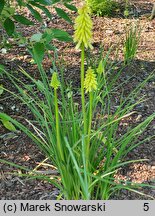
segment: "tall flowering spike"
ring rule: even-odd
[[[83,43],[86,48],[88,48],[88,47],[92,49],[93,48],[91,42],[92,44],[92,30],[93,24],[91,19],[89,15],[90,11],[89,7],[85,4],[78,10],[78,14],[79,14],[75,20],[75,24],[74,27],[75,31],[74,36],[74,42],[77,43],[76,48],[77,49],[79,49]]]
[[[97,89],[97,83],[96,74],[95,74],[93,69],[89,67],[86,73],[86,76],[84,82],[84,88],[86,89],[86,93],[89,92],[90,92]]]
[[[60,83],[58,79],[57,74],[55,71],[52,76],[52,77],[51,81],[50,86],[54,88],[55,90],[59,88],[60,84]]]

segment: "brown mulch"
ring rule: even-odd
[[[151,11],[154,0],[144,1],[146,0],[131,1],[132,8],[130,19],[124,19],[121,12],[113,17],[101,17],[93,16],[94,30],[94,52],[96,55],[101,43],[106,53],[112,45],[114,50],[110,56],[110,60],[114,60],[116,51],[118,48],[118,58],[121,63],[123,59],[122,45],[125,35],[125,26],[138,22],[142,29],[141,38],[136,57],[132,64],[124,69],[119,80],[120,83],[126,80],[131,76],[133,76],[132,80],[124,87],[124,91],[128,92],[136,86],[155,70],[155,20],[149,21],[145,14]],[[28,180],[11,174],[7,174],[8,172],[21,171],[6,164],[0,163],[0,199],[55,199],[59,192],[54,186],[42,180]],[[24,134],[20,132],[16,134],[9,132],[0,124],[0,158],[7,160],[26,167],[32,169],[36,167],[38,163],[45,159],[43,155],[29,138]],[[124,180],[139,183],[146,183],[155,186],[155,139],[146,142],[129,153],[126,159],[139,159],[143,158],[149,161],[141,163],[135,163],[124,168],[117,175],[117,180]],[[2,54],[0,49],[0,64],[4,64],[8,70],[12,70],[15,74],[19,66],[22,67],[34,77],[38,79],[39,77],[36,66],[30,63],[31,57],[24,46],[19,46],[9,37],[9,41],[11,45],[6,54]],[[73,44],[59,42],[55,41],[58,49],[59,57],[63,56],[66,66],[65,76],[67,80],[73,80],[75,85],[79,85],[80,57],[80,53],[76,51]],[[137,115],[131,120],[131,124],[144,120],[146,117],[155,112],[155,80],[151,79],[146,85],[140,94],[145,96],[149,99],[136,107]],[[0,111],[4,112],[15,118],[24,118],[31,119],[33,118],[26,106],[21,104],[6,92],[0,97]],[[66,30],[73,35],[73,27],[61,19],[54,13],[51,21],[46,23],[49,28],[58,28]],[[132,192],[122,190],[112,198],[115,199],[148,199],[151,197],[143,197]],[[35,27],[30,27],[18,26],[18,30],[22,32],[28,39],[35,32],[42,31],[40,26],[37,22]],[[147,129],[144,134],[145,137],[155,134],[155,119]],[[150,196],[155,198],[155,189],[151,188],[144,188],[139,190]],[[15,92],[15,88],[9,83],[7,79],[1,79],[0,83]],[[46,57],[44,65],[48,71],[52,65]],[[122,122],[122,127],[126,127],[127,122]],[[77,7],[79,4],[77,0],[74,1]],[[75,17],[75,13],[72,12],[70,16]],[[29,81],[22,77],[23,82]],[[30,15],[25,11],[28,17]]]

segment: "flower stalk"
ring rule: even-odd
[[[85,78],[84,80],[85,74],[84,64],[85,56],[85,47],[86,49],[88,48],[92,49],[92,28],[93,26],[91,18],[89,14],[90,12],[90,10],[86,3],[78,10],[78,15],[76,19],[75,18],[75,23],[74,27],[75,31],[74,36],[74,42],[77,42],[76,49],[81,49],[81,95],[82,109],[82,113],[84,125],[83,129],[84,139],[84,145],[86,161],[86,169],[88,173],[89,152],[90,134],[91,130],[92,110],[92,97],[90,92],[90,100],[91,98],[90,107],[90,115],[88,121],[87,120],[87,116],[85,108],[85,89],[84,91],[85,85]],[[87,90],[86,88],[86,92],[87,94]],[[88,137],[85,136],[89,135],[88,136]]]
[[[56,130],[57,146],[58,151],[60,155],[60,159],[63,160],[64,160],[64,157],[61,144],[60,133],[60,129],[59,124],[60,126],[59,115],[58,100],[57,91],[58,87],[59,89],[60,83],[57,77],[57,73],[55,71],[52,76],[51,82],[50,86],[54,88],[54,99],[55,109],[55,113],[56,123],[55,121]]]
[[[81,49],[81,98],[82,106],[82,110],[84,125],[84,137],[86,136],[87,132],[87,120],[85,108],[85,100],[84,85],[84,63],[85,57],[84,44],[82,44]]]
[[[91,91],[89,94],[89,120],[88,131],[88,135],[87,148],[87,152],[89,152],[90,142],[91,127],[92,123],[92,115],[93,111],[92,113],[93,101],[93,94]]]
[[[55,110],[56,124],[56,130],[57,144],[58,151],[60,154],[61,161],[62,160],[64,160],[64,157],[62,149],[60,135],[59,121],[59,117],[58,102],[57,91],[58,90],[54,89],[54,95],[55,101],[54,99],[55,106]]]
[[[87,94],[89,91],[89,116],[88,131],[87,130],[88,135],[86,149],[86,164],[88,168],[89,154],[90,140],[91,128],[92,122],[92,118],[93,110],[92,112],[93,104],[93,91],[97,89],[97,83],[96,74],[95,74],[93,69],[92,68],[88,68],[84,82],[84,87]]]

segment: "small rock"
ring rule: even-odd
[[[4,48],[2,48],[1,51],[2,54],[6,54],[7,52],[8,51]]]
[[[14,104],[11,108],[11,110],[13,110],[14,111],[16,107]]]
[[[151,191],[154,196],[155,194],[155,190],[153,190]]]
[[[106,30],[106,33],[109,34],[113,34],[113,30]]]

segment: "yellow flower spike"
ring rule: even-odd
[[[51,81],[50,86],[54,88],[55,90],[59,88],[60,84],[60,83],[58,79],[57,74],[55,71],[52,76],[52,77]]]
[[[97,89],[97,83],[96,74],[95,74],[93,69],[89,67],[86,73],[86,76],[84,82],[84,88],[86,89],[86,93],[89,92],[90,92]]]
[[[76,48],[77,49],[79,49],[81,46],[83,42],[84,46],[84,47],[88,48],[88,47],[92,49],[93,47],[91,43],[92,43],[92,30],[93,26],[92,21],[89,15],[90,11],[88,6],[85,4],[78,10],[78,14],[79,14],[75,20],[75,23],[74,27],[75,31],[74,36],[74,42],[77,43]]]

